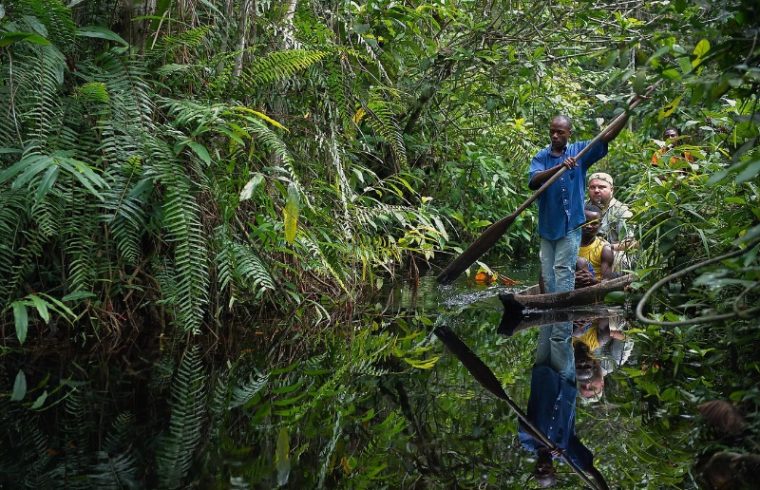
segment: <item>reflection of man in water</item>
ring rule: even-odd
[[[597,318],[586,320],[574,321],[573,343],[577,378],[584,380],[577,383],[580,396],[588,401],[598,401],[602,396],[604,389],[604,376],[625,362],[630,355],[633,345],[632,341],[628,339],[622,329],[620,317],[615,316],[608,318]]]
[[[536,355],[536,361],[532,371],[531,386],[527,415],[529,420],[541,431],[580,468],[591,475],[603,488],[607,488],[606,482],[593,465],[593,455],[589,449],[583,445],[575,433],[576,381],[576,370],[573,349],[571,341],[572,322],[564,322],[540,327],[539,338]],[[541,486],[552,486],[556,481],[552,458],[551,451],[530,435],[529,430],[521,425],[518,430],[519,439],[525,448],[537,454],[537,461],[534,475]],[[587,374],[583,372],[578,375],[580,379]]]

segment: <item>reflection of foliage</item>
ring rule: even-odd
[[[184,355],[172,383],[170,404],[171,412],[167,433],[161,437],[156,449],[157,469],[161,488],[180,488],[186,477],[195,458],[195,452],[200,442],[205,411],[205,381],[197,346]]]

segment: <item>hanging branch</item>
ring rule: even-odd
[[[663,278],[652,286],[645,294],[638,304],[636,310],[636,318],[642,323],[661,326],[680,326],[719,321],[737,318],[746,317],[756,312],[760,311],[760,306],[739,312],[735,304],[733,313],[720,314],[704,316],[685,320],[672,322],[655,320],[646,317],[643,313],[644,307],[652,295],[665,284],[672,280],[683,276],[699,268],[730,258],[736,257],[744,254],[753,249],[760,241],[756,240],[743,249],[737,250],[717,257],[700,262]],[[745,291],[740,297],[744,295],[748,291]]]

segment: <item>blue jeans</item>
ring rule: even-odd
[[[562,292],[574,290],[575,280],[575,267],[581,240],[581,228],[569,232],[564,238],[557,240],[551,240],[541,239],[540,257],[543,280],[546,292]],[[540,327],[536,358],[536,365],[548,365],[567,380],[573,382],[575,378],[575,370],[574,353],[572,343],[572,322],[563,322]]]
[[[580,246],[582,230],[579,228],[568,233],[565,237],[558,240],[549,240],[542,238],[540,246],[540,259],[545,291],[549,293],[570,291],[574,289],[575,279],[575,267]]]
[[[561,322],[540,327],[538,343],[536,353],[535,365],[548,365],[554,370],[563,378],[571,382],[575,382],[575,369],[574,352],[572,344],[572,332],[573,326],[572,322]]]

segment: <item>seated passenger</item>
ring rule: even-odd
[[[588,203],[585,207],[586,222],[583,226],[582,231],[581,246],[579,250],[579,257],[585,259],[592,265],[595,272],[595,277],[597,281],[614,278],[617,275],[613,272],[614,258],[614,254],[610,245],[597,235],[601,220],[601,210],[598,206]]]

